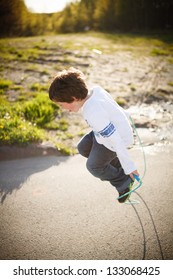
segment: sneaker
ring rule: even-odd
[[[134,182],[131,182],[129,185],[124,191],[120,192],[119,191],[119,196],[118,201],[121,203],[123,203],[128,200],[131,194],[131,192],[129,195],[129,193],[131,190]],[[124,194],[128,193],[127,194],[127,195]]]

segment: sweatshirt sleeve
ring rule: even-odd
[[[103,110],[99,109],[94,112],[94,113],[90,114],[88,120],[89,124],[92,128],[96,136],[96,140],[104,145],[109,149],[116,152],[123,169],[124,169],[125,174],[129,174],[133,172],[136,168],[134,163],[131,159],[129,155],[129,153],[119,133],[118,132],[116,125],[111,122],[108,117],[106,112]]]

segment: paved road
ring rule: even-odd
[[[145,148],[147,163],[147,172],[142,186],[139,190],[138,194],[134,193],[132,198],[139,200],[141,204],[129,205],[121,205],[116,200],[117,194],[115,190],[109,183],[100,181],[89,174],[85,167],[85,159],[78,155],[71,157],[65,157],[47,156],[0,162],[0,182],[1,194],[0,217],[0,259],[72,259],[96,259],[123,259],[169,259],[173,259],[173,190],[172,186],[173,178],[173,173],[171,169],[173,165],[173,152],[172,145],[168,146],[150,146]],[[142,173],[143,163],[141,152],[137,149],[130,150]]]

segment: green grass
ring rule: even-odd
[[[5,117],[0,119],[1,122],[0,127],[0,144],[25,144],[36,142],[42,142],[45,136],[44,131],[33,126],[33,124],[26,122],[24,119],[6,115],[4,116]]]
[[[47,94],[43,92],[39,92],[36,96],[29,101],[12,103],[7,100],[4,96],[1,97],[0,102],[0,143],[7,144],[25,144],[31,142],[38,142],[43,140],[45,133],[43,130],[44,126],[49,122],[57,115],[58,115],[60,111],[59,107],[52,103],[49,99]]]
[[[32,123],[28,121],[26,121],[23,115],[23,110],[22,106],[18,103],[14,104],[9,104],[11,103],[4,99],[6,98],[1,97],[0,102],[0,144],[27,144],[33,142],[41,142],[44,138],[44,131],[41,129],[37,127]]]
[[[173,81],[171,82],[169,82],[168,85],[173,87]]]
[[[70,133],[65,134],[69,126],[69,124],[67,120],[61,117],[58,122],[54,120],[58,115],[60,117],[61,112],[59,107],[49,100],[47,92],[40,91],[38,92],[34,92],[34,96],[30,95],[31,99],[28,101],[22,99],[22,101],[11,102],[6,99],[5,95],[0,95],[0,145],[10,145],[14,144],[21,145],[25,145],[31,143],[36,143],[41,142],[46,139],[51,139],[47,133],[46,129],[56,129],[62,132],[67,139],[71,139],[73,137]],[[65,155],[71,155],[75,153],[75,150],[66,146],[65,144],[61,143],[56,143],[52,138],[52,142],[55,142],[55,147]]]
[[[24,103],[23,108],[23,112],[26,119],[27,120],[38,125],[39,126],[43,127],[48,123],[54,119],[58,114],[59,110],[58,106],[49,100],[48,96],[49,95],[44,92],[42,92],[40,91],[36,96],[35,98],[31,100]]]
[[[72,155],[76,153],[76,150],[73,148],[68,147],[61,142],[60,143],[56,143],[55,147],[60,151],[62,151],[60,152],[66,155]]]
[[[0,89],[7,89],[14,83],[10,80],[2,80],[1,78],[0,83]]]
[[[168,56],[170,54],[169,50],[162,49],[158,49],[154,48],[151,52],[152,55],[159,56]]]
[[[33,83],[30,87],[31,90],[34,91],[39,91],[37,92],[43,91],[47,91],[48,89],[48,85],[44,85],[39,83]]]
[[[10,41],[6,39],[2,39],[1,41],[0,39],[0,50],[1,56],[4,60],[17,61],[26,61],[24,62],[36,60],[45,54],[45,50],[40,49],[36,48],[33,46],[30,47],[25,44],[25,40],[23,40],[24,45],[20,46],[12,46],[12,44],[16,44],[17,40],[15,39],[11,39],[11,43]]]

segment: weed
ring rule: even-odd
[[[47,85],[43,85],[38,83],[35,83],[31,85],[30,88],[31,90],[36,91],[43,91],[48,89],[48,86]]]
[[[0,89],[7,89],[14,83],[12,81],[8,80],[0,80]]]
[[[26,119],[40,126],[44,127],[44,125],[48,123],[54,119],[56,115],[58,115],[60,111],[58,106],[51,102],[47,95],[43,92],[40,92],[34,99],[29,101],[24,104],[24,108],[23,111]]]
[[[1,120],[0,129],[0,144],[26,144],[32,142],[41,142],[44,138],[44,132],[36,127],[35,127],[30,123],[26,122],[23,120],[16,117],[12,119],[9,115],[5,115],[3,120],[2,118]]]
[[[168,84],[169,86],[173,86],[173,82],[169,82]]]
[[[4,66],[0,65],[0,72],[4,71]]]
[[[42,141],[44,138],[44,134],[43,130],[39,129],[31,123],[26,121],[23,116],[22,109],[22,107],[17,103],[14,105],[12,105],[7,101],[3,98],[1,98],[0,113],[0,144],[25,144],[31,142],[35,142]]]
[[[128,104],[127,103],[125,99],[120,97],[118,97],[117,96],[116,101],[120,106],[124,106]]]
[[[41,73],[39,74],[44,75],[50,75],[49,71],[47,70],[43,70],[39,72]]]
[[[24,88],[20,85],[14,85],[10,87],[12,88],[11,89],[16,91],[20,91]]]
[[[30,72],[38,71],[38,69],[39,69],[37,65],[33,64],[35,65],[27,65],[27,68],[26,66],[25,71],[32,71]]]
[[[76,150],[72,148],[67,147],[67,146],[62,143],[58,143],[56,144],[55,145],[55,146],[58,150],[59,151],[65,155],[72,155],[76,153]]]
[[[69,126],[69,124],[67,120],[62,118],[61,120],[60,118],[59,125],[59,130],[63,131],[67,131],[67,130]]]
[[[130,85],[130,90],[132,91],[136,91],[136,87],[134,85]]]
[[[171,56],[169,59],[168,57],[168,62],[171,64],[173,64],[173,58]]]
[[[80,137],[84,136],[85,134],[85,132],[84,131],[80,131],[80,133],[79,131],[77,135]]]
[[[151,55],[158,56],[168,56],[169,55],[169,51],[167,50],[162,49],[158,49],[154,48],[151,52]]]
[[[57,120],[53,120],[48,123],[47,122],[44,126],[45,129],[54,130],[60,131],[64,132],[68,130],[69,125],[68,121],[63,118],[62,117],[59,121]]]
[[[73,139],[74,137],[75,136],[71,133],[66,132],[64,133],[63,134],[61,137],[62,140]]]
[[[50,122],[45,124],[44,127],[45,129],[50,130],[58,130],[59,129],[59,125],[57,121],[55,120],[54,120],[50,121]]]

